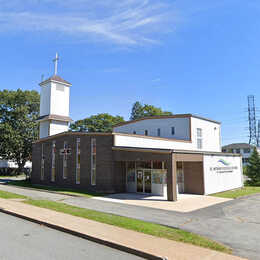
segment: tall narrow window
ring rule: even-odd
[[[44,178],[44,144],[42,144],[42,148],[41,161],[41,179],[43,182]]]
[[[91,185],[96,185],[96,140],[97,139],[93,138],[91,140]]]
[[[134,136],[136,133],[136,131],[133,131]]]
[[[161,135],[161,131],[159,127],[157,130],[157,136],[160,137]]]
[[[80,184],[80,138],[77,138],[76,149],[76,184]]]
[[[145,135],[148,136],[148,130],[145,130]]]
[[[51,181],[54,182],[55,180],[55,161],[56,145],[56,141],[53,141],[52,144],[52,161],[51,176]]]
[[[64,151],[63,158],[63,179],[67,179],[67,171],[68,173],[67,167],[68,151],[68,145],[67,141],[64,141],[64,148],[63,153]]]
[[[175,135],[175,127],[171,127],[171,134],[174,135]]]
[[[203,147],[202,131],[202,129],[201,128],[197,128],[197,149],[202,149]]]

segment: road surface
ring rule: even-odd
[[[43,260],[76,260],[95,260],[99,259],[114,260],[141,260],[141,258],[107,247],[58,231],[33,223],[8,215],[0,213],[0,260],[28,260],[32,259]]]

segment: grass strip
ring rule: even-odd
[[[22,195],[17,194],[9,192],[3,191],[0,190],[0,198],[7,199],[24,199],[28,198]]]
[[[121,216],[101,212],[92,210],[85,209],[73,206],[68,205],[63,203],[50,201],[46,200],[28,200],[24,202],[26,203],[35,206],[52,210],[68,214],[75,216],[84,218],[111,225],[143,233],[157,237],[164,238],[171,240],[187,243],[206,248],[212,249],[218,251],[227,253],[231,253],[231,249],[221,244],[206,238],[193,233],[188,232],[183,230],[152,223]]]
[[[12,185],[20,187],[33,188],[41,190],[50,191],[54,191],[61,194],[78,196],[87,197],[89,198],[95,196],[101,196],[104,194],[90,193],[88,192],[71,189],[64,188],[60,188],[48,186],[32,184],[28,181],[22,180],[16,180],[8,182],[8,185]]]
[[[231,198],[235,199],[239,197],[255,194],[260,193],[260,187],[246,186],[240,189],[233,190],[219,193],[213,194],[210,195],[212,196],[226,198]]]

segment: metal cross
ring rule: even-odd
[[[53,60],[55,67],[54,75],[57,75],[58,66],[58,62],[59,58],[58,53],[56,53],[56,58]]]

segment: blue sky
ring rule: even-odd
[[[211,118],[222,122],[223,143],[248,141],[247,122],[247,95],[254,94],[256,98],[256,104],[260,104],[260,50],[259,46],[260,34],[260,5],[259,0],[221,0],[217,1],[201,0],[119,0],[11,0],[0,0],[0,48],[1,89],[29,89],[40,90],[38,84],[43,73],[45,77],[51,76],[53,72],[53,59],[57,50],[60,55],[59,75],[73,84],[71,91],[71,117],[75,120],[94,114],[105,112],[129,118],[131,106],[136,100],[154,105],[175,113],[192,113]]]

